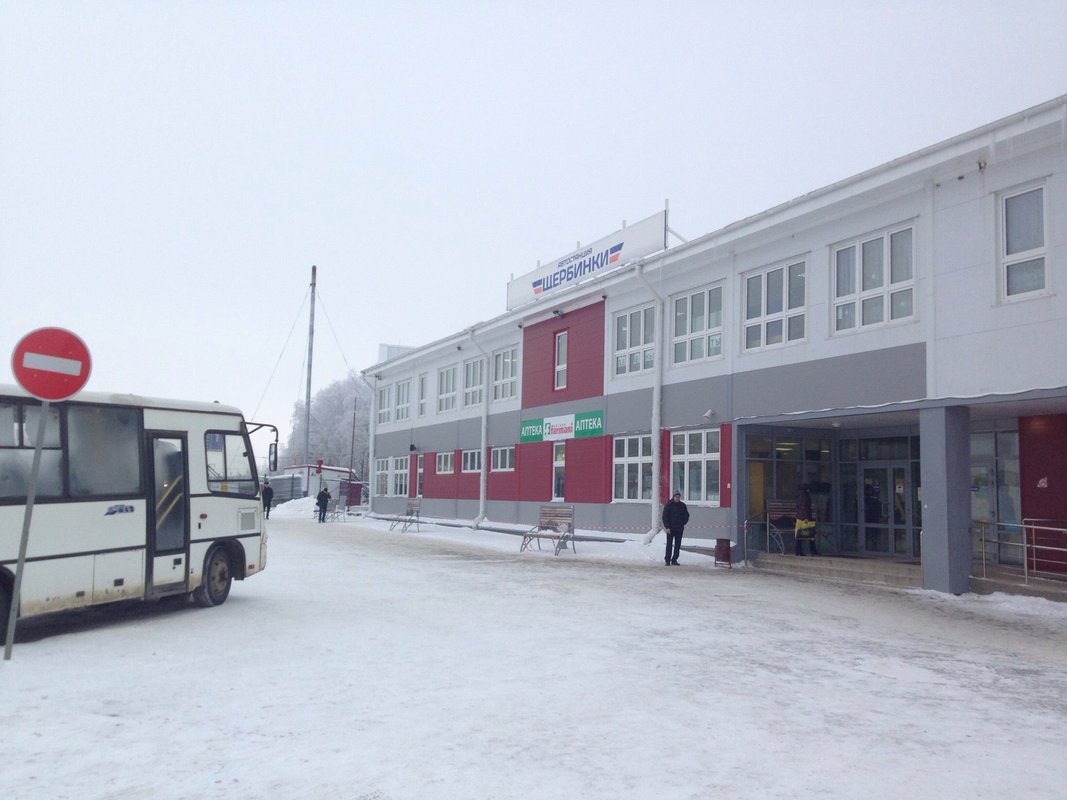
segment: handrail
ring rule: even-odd
[[[1040,561],[1050,561],[1049,556],[1062,553],[1064,557],[1063,563],[1067,566],[1067,526],[1063,527],[1038,524],[1044,522],[1067,522],[1067,520],[1025,518],[1022,522],[1016,523],[997,522],[988,520],[972,520],[972,528],[978,535],[982,566],[982,578],[987,577],[987,545],[992,545],[998,548],[1021,548],[1024,584],[1028,585],[1031,578],[1031,560],[1036,572]],[[1036,533],[1058,535],[1063,538],[1060,546],[1044,543],[1038,545]],[[1010,532],[1021,536],[1021,541],[1010,540],[1004,537]]]

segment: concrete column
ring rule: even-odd
[[[956,594],[969,591],[969,579],[972,561],[970,477],[970,434],[969,407],[960,406],[921,410],[920,415],[922,529],[922,571],[924,588]]]

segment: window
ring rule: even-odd
[[[395,457],[392,459],[393,465],[393,473],[392,477],[393,489],[393,495],[406,497],[408,495],[409,479],[409,456]]]
[[[410,415],[410,395],[411,383],[410,380],[396,383],[395,410],[395,418],[397,422],[409,419]]]
[[[613,499],[617,501],[632,500],[650,500],[652,496],[653,463],[652,458],[652,435],[642,436],[616,437],[614,441],[614,482]]]
[[[515,446],[492,448],[491,453],[491,469],[493,472],[514,471],[515,467]]]
[[[463,364],[464,386],[463,405],[466,407],[481,404],[484,398],[484,359],[476,359],[468,361]]]
[[[517,348],[510,348],[493,354],[493,400],[500,400],[514,398],[517,393],[516,388],[518,367]]]
[[[0,501],[25,500],[27,494],[38,430],[41,420],[41,406],[17,403],[0,403]],[[60,417],[58,408],[50,405],[46,419],[36,492],[38,497],[57,497],[63,494],[63,458],[60,442]]]
[[[81,406],[71,406],[67,412],[67,435],[71,497],[109,496],[140,493],[142,488],[140,471],[141,435],[141,414],[134,409]],[[184,474],[184,464],[180,464],[180,474]]]
[[[614,375],[620,375],[647,370],[654,366],[655,350],[655,306],[649,306],[645,308],[616,315],[614,348],[615,358]]]
[[[671,437],[671,491],[680,491],[687,502],[717,506],[719,501],[720,435],[718,428],[673,433]]]
[[[673,363],[677,364],[709,358],[722,356],[722,286],[717,286],[674,298]]]
[[[448,452],[446,453],[436,453],[436,474],[452,474],[454,471],[454,452]]]
[[[558,390],[566,387],[567,383],[567,347],[568,333],[564,331],[556,334],[555,341],[555,355],[554,388]]]
[[[416,473],[417,483],[416,491],[418,497],[422,497],[424,490],[424,455],[420,453],[417,457]]]
[[[378,394],[378,398],[377,421],[379,424],[391,422],[392,416],[392,386],[380,388]]]
[[[552,500],[563,500],[565,488],[565,441],[553,442],[553,473]]]
[[[438,390],[437,411],[441,412],[453,410],[456,404],[456,378],[457,368],[453,366],[439,370],[438,375]]]
[[[419,417],[425,416],[426,412],[427,387],[428,377],[425,373],[418,376],[418,382],[417,413]]]
[[[783,266],[779,266],[749,275],[745,283],[745,318],[744,349],[751,350],[780,345],[786,342],[803,339],[805,335],[805,277],[806,263],[802,261]]]
[[[461,468],[463,472],[480,472],[482,464],[482,455],[481,450],[466,450],[461,452]]]
[[[375,459],[375,494],[378,496],[384,496],[388,495],[389,485],[389,458],[382,458],[380,459]]]
[[[860,327],[884,324],[888,322],[911,317],[913,313],[913,233],[910,227],[836,248],[834,252],[834,329],[839,332]]]
[[[214,493],[240,494],[254,497],[258,491],[257,482],[253,480],[254,472],[251,448],[243,434],[224,432],[207,432],[205,436],[206,464],[209,490]]]
[[[1001,236],[1002,290],[1005,297],[1009,297],[1043,291],[1046,287],[1045,194],[1042,186],[1003,196],[1001,200]]]

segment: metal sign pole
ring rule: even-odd
[[[10,661],[14,639],[18,607],[20,602],[20,591],[28,543],[28,537],[37,487],[41,456],[48,418],[49,402],[44,400],[41,407],[34,452],[28,488],[20,546],[11,599],[4,655],[4,661]]]

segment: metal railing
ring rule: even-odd
[[[979,520],[972,521],[976,552],[981,562],[981,578],[987,577],[987,567],[991,561],[994,566],[1021,567],[1024,584],[1029,584],[1031,577],[1044,575],[1061,576],[1067,575],[1067,520],[1028,518],[1019,523],[1008,523]],[[1048,569],[1054,565],[1060,569]]]

